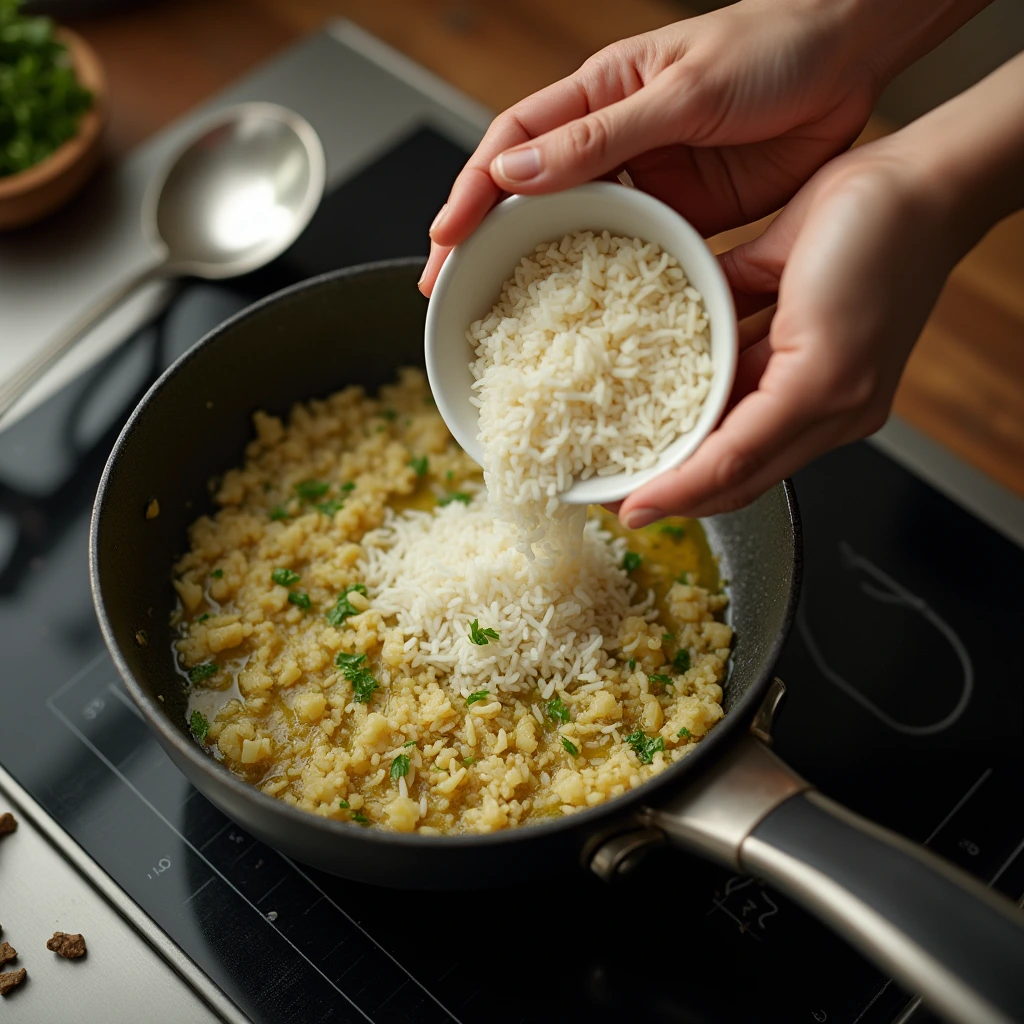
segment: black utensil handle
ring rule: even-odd
[[[938,1012],[964,1024],[1024,1021],[1024,912],[970,876],[918,846],[846,810],[813,790],[786,799],[757,826],[740,847],[740,863],[746,871],[766,880],[824,920]]]

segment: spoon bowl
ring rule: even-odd
[[[167,253],[165,272],[217,279],[248,273],[276,257],[298,237],[317,207],[325,185],[325,163],[322,145],[308,122],[290,110],[270,103],[247,103],[214,115],[149,190],[143,222],[153,244]]]

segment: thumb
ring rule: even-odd
[[[685,119],[686,98],[669,84],[672,77],[664,74],[626,98],[568,122],[534,139],[530,143],[510,149],[496,156],[490,164],[490,174],[497,185],[507,192],[535,194],[557,191],[590,181],[620,169],[628,160],[647,151],[681,141]]]

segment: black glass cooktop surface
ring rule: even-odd
[[[90,506],[103,464],[119,428],[154,376],[220,320],[262,295],[311,274],[363,260],[423,252],[427,228],[465,154],[425,127],[326,198],[312,226],[285,258],[251,278],[220,285],[187,283],[164,313],[98,366],[0,437],[0,762],[253,1021],[487,1022],[824,1022],[874,1024],[892,1021],[909,998],[827,930],[768,887],[683,855],[659,855],[611,887],[579,870],[560,870],[527,885],[473,893],[410,894],[347,883],[290,862],[241,831],[189,786],[151,738],[103,648],[88,591],[87,536]],[[1024,893],[1024,690],[1015,652],[1024,553],[869,446],[860,443],[825,457],[796,478],[806,538],[806,581],[798,621],[778,669],[790,692],[777,728],[777,750],[820,788],[854,809],[936,849],[1017,899]]]

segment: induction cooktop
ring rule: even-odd
[[[315,60],[336,60],[366,89],[335,97],[341,129],[351,108],[381,128],[370,156],[339,171],[310,228],[284,257],[255,275],[222,284],[186,282],[160,311],[119,346],[0,435],[0,783],[23,795],[120,891],[201,991],[220,993],[220,1016],[263,1024],[328,1022],[511,1024],[554,1021],[919,1023],[928,1019],[914,999],[774,889],[692,857],[656,853],[637,871],[610,886],[578,868],[482,892],[405,893],[348,883],[297,864],[246,834],[205,800],[170,763],[129,698],[102,644],[88,589],[87,538],[91,503],[105,459],[124,420],[155,377],[219,321],[261,296],[315,273],[371,259],[426,253],[426,229],[472,145],[472,130],[442,113],[444,90],[423,103],[426,78],[402,60],[389,64],[378,44],[334,38]],[[952,859],[1016,900],[1024,896],[1024,694],[1015,646],[1024,550],[870,443],[857,443],[824,457],[795,477],[805,530],[805,584],[796,623],[778,668],[789,694],[775,731],[777,752],[828,795]],[[313,85],[317,69],[308,49],[275,70]]]

